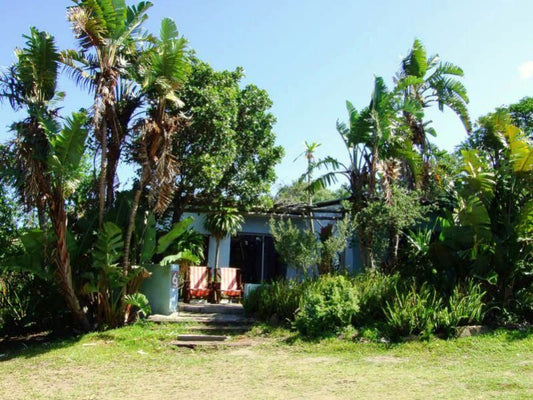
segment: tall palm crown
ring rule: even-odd
[[[141,133],[141,158],[150,171],[150,175],[146,183],[150,184],[150,197],[154,205],[154,210],[159,213],[163,212],[171,202],[173,193],[175,189],[176,176],[179,172],[179,165],[172,151],[174,138],[188,121],[179,111],[183,104],[175,93],[183,84],[188,74],[189,68],[186,39],[180,36],[174,21],[169,18],[164,18],[161,23],[160,36],[154,47],[148,50],[142,58],[139,67],[139,78],[142,91],[147,98],[150,105],[147,118],[140,127]]]
[[[85,113],[74,113],[71,118],[67,118],[62,127],[57,120],[57,111],[50,107],[55,97],[60,97],[56,92],[59,57],[53,37],[32,27],[25,47],[16,51],[17,61],[7,74],[1,78],[1,95],[8,98],[14,109],[25,109],[29,115],[26,119],[13,125],[16,137],[11,146],[17,156],[14,181],[24,202],[38,209],[41,228],[45,229],[47,225],[44,216],[48,214],[55,236],[55,250],[54,255],[57,267],[54,272],[57,285],[80,327],[89,330],[89,324],[76,295],[73,283],[69,250],[67,244],[67,219],[65,207],[65,200],[77,177],[76,173],[84,151],[84,145],[87,134]]]
[[[428,57],[424,45],[416,38],[410,52],[402,61],[400,70],[396,77],[396,89],[399,94],[403,95],[405,103],[422,112],[436,102],[442,112],[445,106],[454,111],[459,117],[467,131],[471,131],[471,123],[467,110],[468,98],[465,87],[456,77],[463,77],[463,69],[449,62],[442,62],[437,55]],[[413,143],[425,149],[427,140],[426,133],[434,134],[433,129],[427,129],[421,117],[416,117],[412,111],[404,111],[403,113],[412,135]]]
[[[28,116],[25,120],[13,124],[11,128],[16,132],[16,138],[12,144],[17,155],[17,163],[13,177],[22,199],[25,203],[34,205],[38,208],[41,215],[44,211],[43,196],[48,190],[45,177],[46,169],[45,161],[49,152],[49,142],[45,132],[40,122],[55,115],[55,110],[49,108],[50,104],[61,95],[56,92],[59,56],[53,37],[49,34],[32,27],[28,36],[23,36],[26,40],[24,48],[15,50],[17,61],[1,79],[0,97],[7,98],[14,110],[26,109]]]
[[[149,185],[149,200],[155,212],[160,214],[166,210],[172,200],[176,184],[176,176],[179,172],[179,164],[173,154],[173,139],[186,123],[186,118],[178,112],[182,104],[175,92],[184,83],[189,67],[186,49],[186,40],[179,36],[176,24],[170,18],[164,18],[161,23],[160,38],[155,40],[155,45],[144,52],[140,59],[136,76],[143,94],[147,99],[150,106],[147,111],[147,117],[134,127],[140,134],[138,142],[139,149],[138,158],[142,165],[141,177],[134,198],[125,240],[124,265],[128,269],[130,245],[135,222],[135,217],[142,193],[145,187]]]
[[[108,163],[112,168],[116,168],[117,152],[126,135],[124,123],[120,120],[116,92],[120,78],[127,76],[127,68],[134,56],[140,36],[140,27],[147,18],[146,12],[153,3],[142,1],[136,6],[126,6],[125,0],[74,0],[75,5],[68,8],[67,14],[73,30],[79,42],[80,52],[70,51],[62,52],[62,60],[70,68],[72,73],[78,81],[88,83],[94,90],[93,123],[96,139],[100,142],[101,151],[99,189],[99,224],[102,224],[106,205],[111,203],[107,198],[113,199],[113,184],[107,185],[108,190],[106,194],[106,182],[112,179],[114,172],[108,174]],[[110,151],[108,143],[116,143],[115,151]]]

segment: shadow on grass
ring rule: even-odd
[[[7,361],[16,358],[32,358],[56,349],[66,348],[74,345],[79,341],[82,336],[80,335],[77,336],[72,333],[44,332],[40,333],[22,336],[8,337],[0,339],[0,362]]]
[[[529,328],[523,329],[518,329],[506,330],[504,331],[504,335],[505,339],[509,342],[517,341],[527,339],[531,337],[533,333],[530,327]]]

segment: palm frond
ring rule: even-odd
[[[421,78],[424,77],[428,68],[427,56],[425,48],[422,43],[419,39],[415,39],[412,48],[407,56],[402,61],[402,69],[405,75],[409,75]]]
[[[56,88],[58,71],[59,55],[54,38],[49,34],[32,27],[29,35],[22,36],[26,39],[25,47],[17,52],[18,58],[16,70],[17,74],[17,78],[21,83],[25,98],[32,99],[41,103],[48,101],[54,96]]]
[[[77,169],[83,155],[85,148],[85,142],[87,137],[88,131],[85,125],[87,121],[87,115],[81,111],[77,113],[73,113],[71,117],[66,118],[63,128],[57,134],[53,136],[51,142],[53,162],[63,171],[67,171],[71,172]]]

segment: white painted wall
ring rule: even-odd
[[[262,216],[247,216],[239,233],[260,234],[270,234],[269,222],[269,218]],[[230,249],[231,239],[229,236],[220,241],[219,267],[229,267],[230,259]],[[344,258],[346,267],[354,273],[360,262],[357,249],[348,246],[345,251]],[[184,213],[182,219],[192,216],[194,219],[192,226],[196,231],[202,234],[211,235],[204,227],[205,215],[196,213]],[[209,244],[209,255],[207,265],[214,268],[216,248],[216,240],[210,235]],[[293,223],[298,226],[303,227],[309,223],[305,220],[297,220],[293,219]],[[315,222],[315,230],[319,232],[320,228],[325,225],[330,221]],[[297,274],[292,268],[288,268],[287,274],[287,278],[295,277]]]

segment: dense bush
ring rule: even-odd
[[[434,333],[443,333],[447,336],[452,336],[459,326],[475,323],[481,323],[484,316],[484,307],[483,298],[484,294],[479,285],[468,282],[464,285],[459,285],[455,287],[451,296],[446,301],[444,296],[439,295],[434,288],[424,283],[419,287],[413,283],[409,290],[402,292],[397,291],[394,300],[386,303],[385,310],[386,325],[389,334],[393,337],[412,335],[420,335],[425,338]]]
[[[480,285],[470,281],[455,286],[451,294],[447,295],[440,292],[432,286],[426,283],[419,285],[414,281],[407,285],[398,275],[386,275],[375,272],[370,272],[351,278],[341,275],[320,277],[300,282],[296,281],[281,281],[262,285],[246,297],[244,304],[247,313],[267,322],[293,322],[293,326],[305,337],[322,337],[337,333],[349,328],[356,328],[362,332],[372,331],[376,337],[388,336],[394,339],[410,335],[418,335],[424,337],[434,334],[442,334],[450,338],[455,334],[459,326],[483,323],[486,310],[484,300],[485,294]]]
[[[299,307],[303,297],[304,292],[310,281],[299,282],[294,280],[282,280],[280,281],[274,281],[268,284],[263,284],[251,292],[245,297],[243,305],[247,314],[252,315],[263,321],[277,321],[282,323],[294,321],[295,313]]]
[[[24,272],[1,272],[0,277],[0,332],[13,335],[28,332],[62,328],[68,314],[62,299],[57,293],[56,289],[51,287],[49,283],[30,273]]]
[[[312,282],[307,289],[299,310],[295,316],[295,326],[301,334],[305,336],[316,337],[327,335],[335,332],[352,324],[354,318],[359,309],[358,298],[358,292],[352,281],[342,275],[336,276],[324,276]]]
[[[355,326],[372,325],[385,320],[384,305],[388,302],[392,301],[396,295],[396,291],[399,281],[399,275],[387,275],[376,272],[370,272],[356,276],[353,282],[358,291],[359,303],[359,311],[355,316],[353,321]]]

